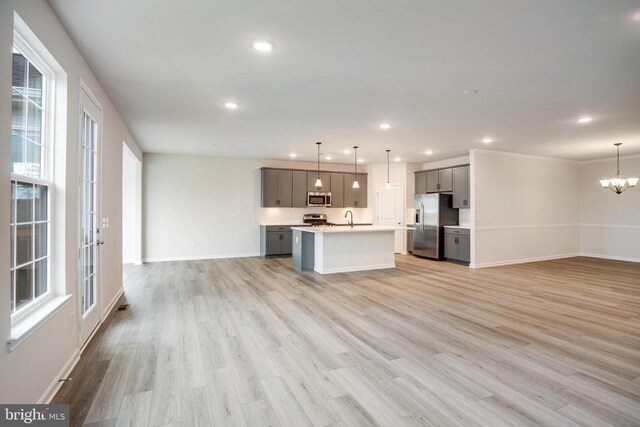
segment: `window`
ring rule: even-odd
[[[30,49],[28,45],[16,34],[14,40],[12,78],[11,169],[11,257],[10,272],[11,300],[10,304],[12,316],[22,313],[30,306],[50,295],[50,223],[51,171],[47,160],[50,150],[49,113],[50,97],[48,92],[53,75]]]

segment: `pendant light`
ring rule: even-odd
[[[316,142],[317,148],[317,179],[315,183],[315,187],[319,188],[322,187],[322,183],[320,177],[320,148],[321,142]]]
[[[392,187],[390,183],[390,175],[389,170],[390,172],[390,162],[389,158],[391,149],[387,149],[386,151],[387,155],[387,182],[385,186],[385,189],[389,190],[393,188]]]
[[[353,189],[357,189],[360,188],[357,178],[357,152],[358,146],[354,146],[354,181],[352,187]]]
[[[628,179],[621,178],[620,170],[619,151],[621,143],[615,143],[614,146],[616,146],[617,152],[617,170],[616,177],[611,179],[606,179],[600,180],[600,184],[601,184],[603,188],[608,188],[615,192],[616,194],[620,194],[628,188],[631,187],[635,187],[639,180],[639,178],[626,178]]]

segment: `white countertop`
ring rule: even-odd
[[[292,227],[292,230],[298,230],[313,233],[360,233],[383,232],[392,232],[398,230],[402,230],[409,229],[406,227],[378,226],[374,225],[364,226],[356,226],[352,227],[354,228],[341,226],[317,227]]]
[[[267,223],[259,223],[260,226],[303,226],[306,224],[302,223],[293,221],[291,222],[287,222]]]
[[[470,226],[452,225],[443,226],[446,228],[465,229],[470,229]]]

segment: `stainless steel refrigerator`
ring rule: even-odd
[[[452,195],[448,194],[434,193],[430,194],[417,194],[414,198],[415,220],[415,230],[413,236],[413,255],[439,260],[443,259],[444,251],[444,231],[443,226],[448,225],[458,225],[458,209],[452,208]]]

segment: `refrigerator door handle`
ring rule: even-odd
[[[420,220],[421,224],[421,232],[424,233],[424,214],[425,216],[424,207],[424,203],[421,203],[421,216]]]

